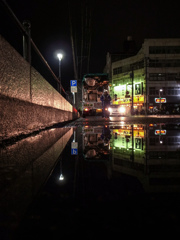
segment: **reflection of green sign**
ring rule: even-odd
[[[155,98],[155,103],[166,103],[166,98]]]
[[[166,130],[155,130],[155,135],[166,135]]]

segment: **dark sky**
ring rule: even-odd
[[[87,0],[91,7],[92,30],[90,64],[90,72],[102,72],[105,62],[107,52],[118,52],[122,51],[123,43],[127,36],[132,36],[139,48],[140,48],[145,38],[180,38],[180,33],[179,29],[180,17],[178,3],[174,1],[132,0],[120,1],[114,0],[108,1],[96,0]],[[7,3],[21,23],[26,19],[31,22],[31,35],[34,42],[56,75],[58,75],[58,60],[56,57],[56,53],[60,48],[64,53],[64,57],[62,61],[62,81],[68,81],[74,79],[72,51],[70,36],[70,30],[68,6],[68,0],[64,1],[58,0],[6,0]],[[81,1],[70,0],[70,5],[73,10],[73,27],[76,25],[77,37],[81,25],[79,21],[81,14]],[[7,24],[2,19],[2,13],[1,16],[1,26]]]

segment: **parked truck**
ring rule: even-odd
[[[103,93],[104,90],[107,90],[109,93],[109,83],[108,74],[106,73],[88,73],[83,76],[82,83],[82,117],[100,115],[102,112],[102,104],[100,98]]]

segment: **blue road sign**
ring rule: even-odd
[[[76,86],[77,86],[77,80],[70,80],[71,87]]]
[[[78,149],[76,149],[72,148],[71,151],[71,155],[78,155]]]

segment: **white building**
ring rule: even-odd
[[[133,110],[141,113],[143,109],[147,113],[160,111],[162,112],[177,113],[180,108],[180,39],[175,39],[145,39],[139,52],[134,56],[123,58],[123,54],[116,55],[116,60],[112,60],[114,55],[107,53],[107,62],[105,71],[108,72],[111,79],[111,96],[114,100],[114,104],[124,105],[129,109],[129,113],[133,108]],[[120,60],[117,60],[118,55]]]

